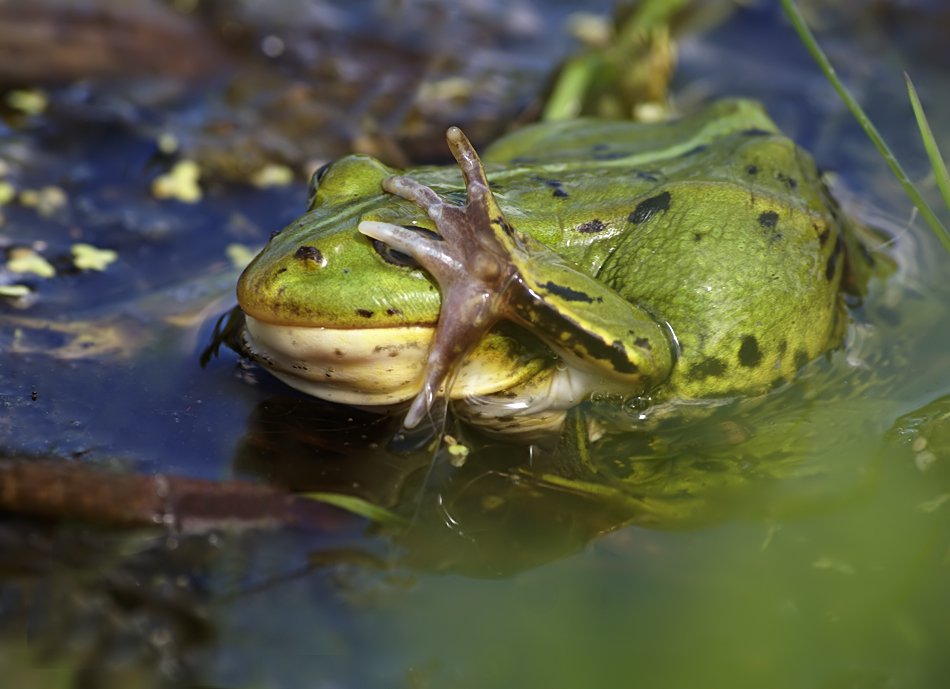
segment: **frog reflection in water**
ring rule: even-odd
[[[452,397],[461,416],[489,430],[514,433],[559,427],[567,409],[596,393],[614,393],[642,402],[640,418],[710,401],[762,394],[792,377],[809,361],[839,345],[845,328],[843,293],[860,248],[809,156],[780,132],[756,102],[722,101],[695,115],[663,124],[581,120],[534,125],[501,139],[484,151],[485,168],[461,130],[450,128],[446,139],[460,167],[421,167],[400,174],[367,156],[346,156],[315,174],[309,212],[276,236],[245,271],[238,285],[239,303],[246,315],[245,349],[280,379],[319,398],[357,405],[392,405],[414,399],[404,422],[408,428],[421,422],[440,394]]]

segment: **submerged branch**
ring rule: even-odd
[[[335,507],[304,498],[274,487],[239,480],[217,481],[161,474],[149,475],[112,472],[68,462],[24,457],[0,460],[0,511],[42,518],[73,519],[126,528],[163,525],[180,531],[195,532],[225,528],[261,528],[293,525],[307,528],[330,529],[348,523],[349,516]]]

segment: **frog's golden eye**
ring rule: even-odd
[[[325,176],[333,162],[331,161],[326,163],[316,170],[311,177],[308,188],[308,206],[312,207],[320,183]]]

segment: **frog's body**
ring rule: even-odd
[[[839,344],[844,329],[843,278],[855,241],[809,156],[780,133],[756,103],[727,100],[677,122],[653,125],[587,120],[535,125],[502,139],[484,152],[488,181],[472,148],[457,129],[448,136],[467,183],[463,187],[456,168],[421,168],[393,180],[393,171],[371,158],[353,156],[339,160],[319,176],[309,212],[275,238],[242,275],[237,294],[248,319],[246,344],[255,357],[289,384],[326,399],[365,405],[395,404],[419,395],[408,422],[416,423],[451,373],[459,373],[450,396],[468,399],[467,416],[496,428],[557,424],[564,409],[600,389],[670,403],[762,393],[793,376],[802,365]],[[527,331],[549,345],[540,348]]]

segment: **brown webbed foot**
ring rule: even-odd
[[[439,320],[430,346],[422,389],[412,403],[404,421],[406,428],[414,428],[432,407],[441,388],[446,387],[444,394],[448,396],[454,374],[470,349],[504,313],[505,295],[516,275],[509,258],[511,251],[518,250],[518,244],[489,188],[485,172],[474,148],[459,128],[451,127],[446,134],[448,144],[461,170],[467,190],[467,203],[461,207],[445,203],[432,189],[406,176],[391,177],[383,181],[383,190],[419,205],[435,223],[439,236],[419,233],[394,224],[371,221],[359,223],[360,232],[414,258],[439,283],[442,299]]]

